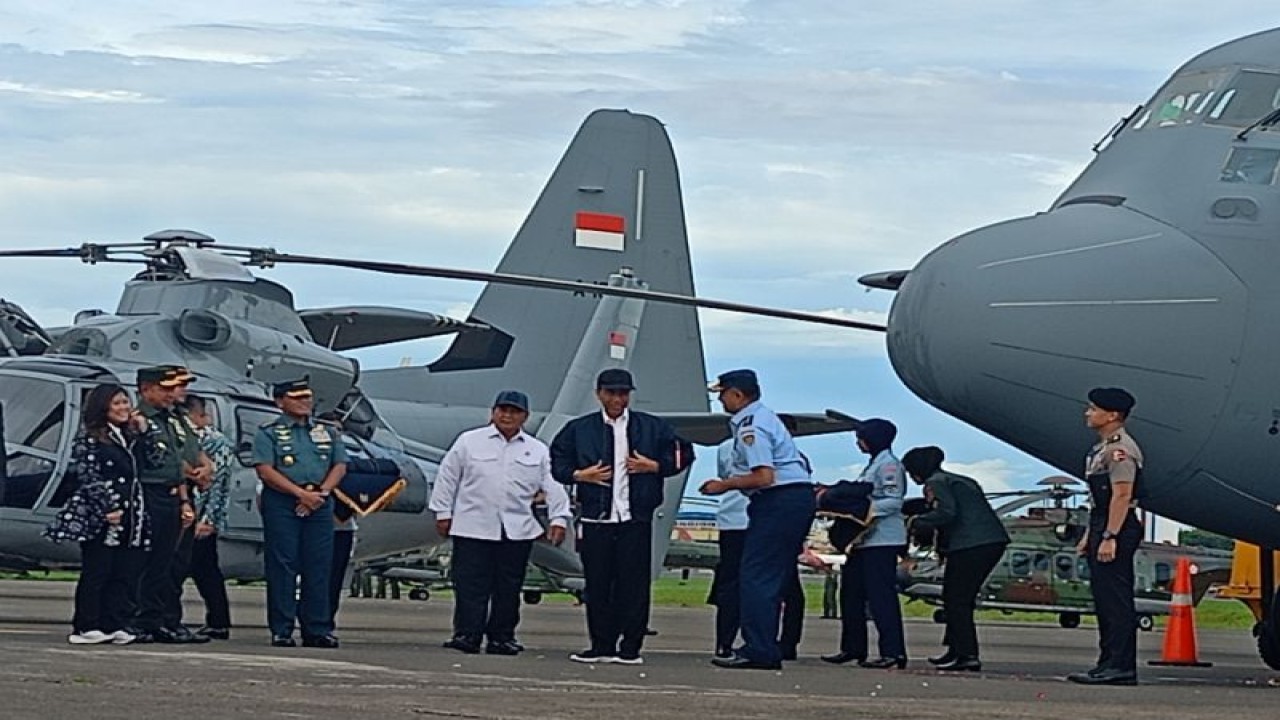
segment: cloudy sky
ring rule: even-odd
[[[487,269],[494,265],[578,125],[596,107],[626,108],[663,119],[678,151],[699,293],[711,297],[881,318],[892,296],[859,288],[853,279],[866,272],[910,267],[931,248],[966,229],[1044,209],[1091,158],[1090,145],[1195,52],[1264,27],[1255,2],[1029,1],[873,3],[844,0],[506,0],[350,0],[46,2],[7,0],[0,8],[1,247],[14,248],[130,240],[164,227],[191,227],[232,243]],[[770,404],[793,411],[835,407],[855,415],[890,417],[903,428],[899,448],[934,442],[991,488],[1028,486],[1052,470],[928,408],[897,383],[879,336],[710,313],[703,315],[709,371],[747,365],[761,370]],[[113,307],[125,270],[6,260],[0,292],[51,325],[65,324],[80,307]],[[387,279],[297,268],[276,271],[305,307],[364,302],[463,313],[478,289],[458,283]],[[860,462],[844,438],[806,441],[825,480],[850,475]],[[382,350],[364,361],[430,360],[432,345]]]

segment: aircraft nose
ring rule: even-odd
[[[1213,254],[1185,233],[1122,207],[1082,204],[979,229],[946,242],[912,269],[898,292],[889,319],[888,348],[895,371],[912,391],[934,406],[1062,468],[1077,471],[1086,436],[1080,415],[1088,389],[1100,385],[1124,386],[1139,398],[1135,418],[1158,419],[1149,432],[1179,433],[1224,404],[1241,345],[1247,303],[1244,286]],[[1176,444],[1183,456],[1160,458],[1162,468],[1180,468],[1207,438],[1191,436]]]

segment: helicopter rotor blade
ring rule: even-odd
[[[261,252],[252,258],[251,263],[266,266],[274,264],[291,264],[339,267],[399,275],[477,281],[588,294],[608,295],[703,308],[720,310],[879,332],[886,332],[887,328],[883,325],[811,313],[737,303],[649,290],[601,285],[588,282],[520,275],[376,261],[297,255],[285,253]]]

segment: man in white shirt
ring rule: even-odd
[[[508,390],[497,394],[489,425],[462,433],[443,459],[431,495],[429,507],[434,512],[439,536],[452,538],[451,570],[455,594],[453,637],[443,646],[470,654],[480,653],[482,637],[487,637],[487,654],[516,655],[524,648],[514,638],[519,619],[520,593],[533,542],[545,533],[532,510],[536,495],[545,494],[551,524],[544,535],[553,545],[562,543],[571,514],[568,496],[563,486],[552,478],[548,447],[521,429],[529,414],[529,399],[523,392]]]

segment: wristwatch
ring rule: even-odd
[[[1104,530],[1102,534],[1101,533],[1101,538],[1103,541],[1108,540],[1113,540],[1117,538],[1117,534],[1112,532],[1108,530]]]

